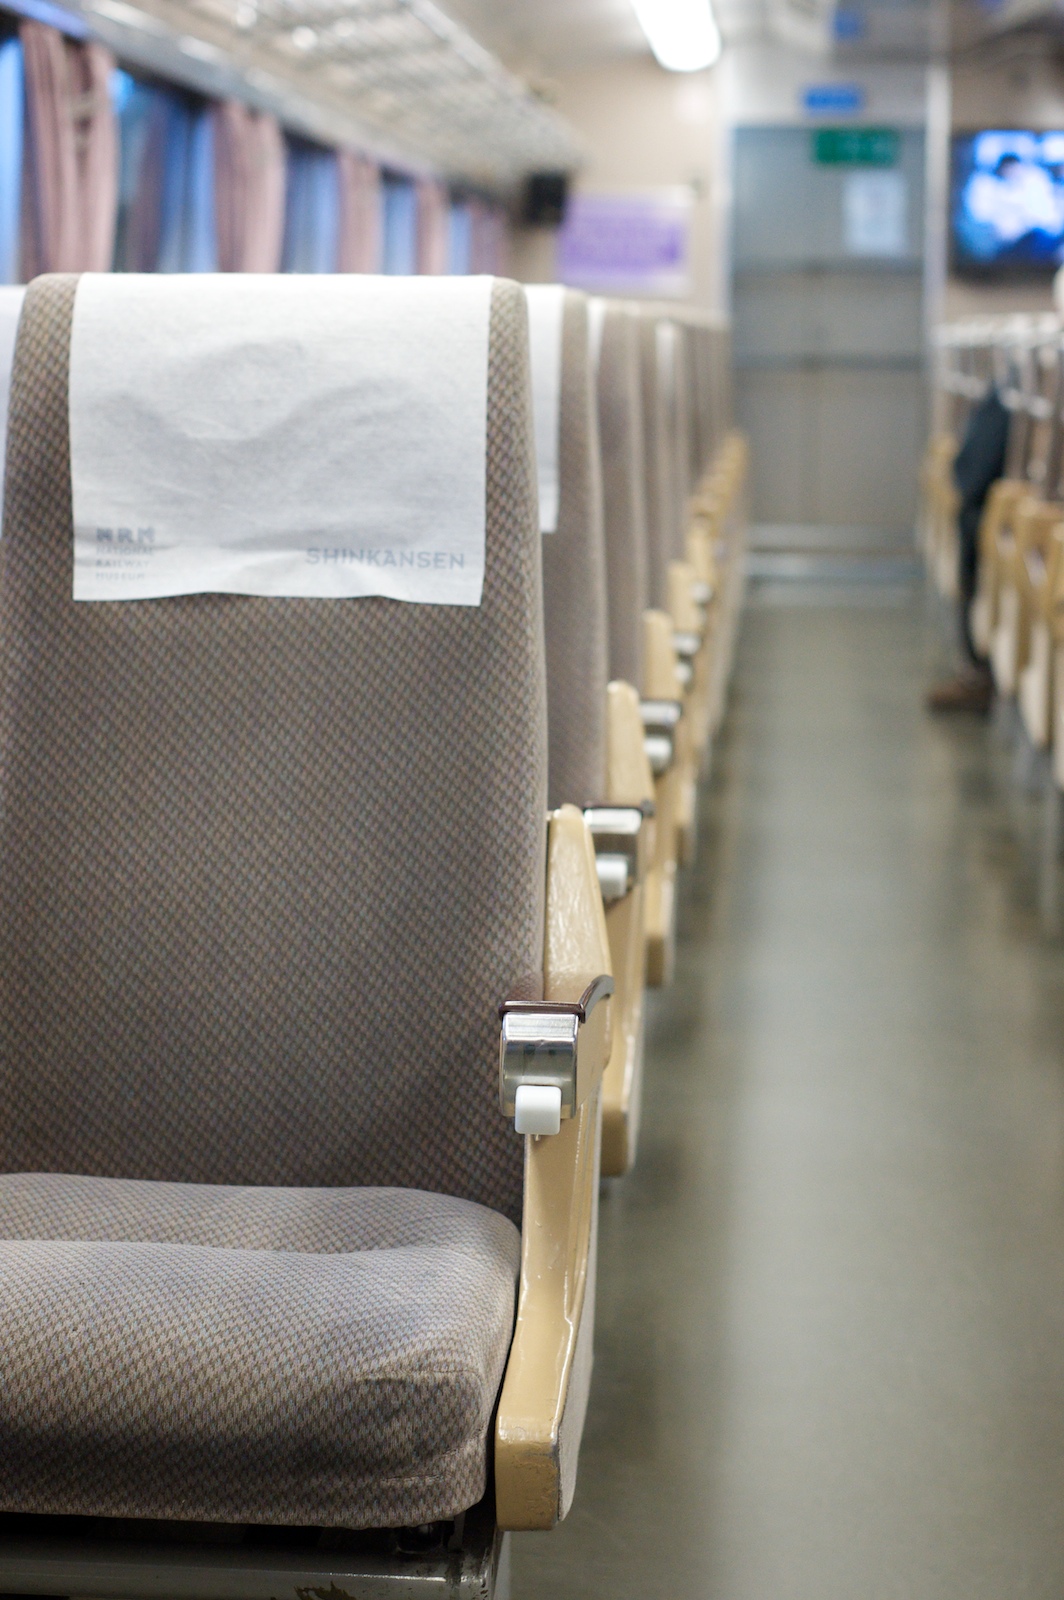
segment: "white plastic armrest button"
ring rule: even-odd
[[[707,606],[711,603],[714,593],[713,585],[705,581],[695,583],[693,590],[693,597],[696,603],[701,606]]]
[[[653,812],[652,802],[646,802],[641,806],[593,806],[584,808],[584,817],[591,832],[596,854],[596,864],[599,882],[604,901],[611,902],[624,897],[641,877],[641,851],[645,817]]]
[[[672,762],[674,750],[674,731],[682,714],[682,705],[676,700],[643,700],[639,705],[644,728],[644,743],[647,756],[652,772],[656,776],[664,772]]]
[[[673,741],[666,735],[655,734],[644,736],[644,746],[653,776],[659,776],[667,770],[671,763],[673,752]]]
[[[560,1088],[548,1085],[522,1084],[516,1088],[514,1126],[517,1133],[523,1135],[554,1135],[560,1131],[562,1097]]]
[[[596,865],[599,882],[604,901],[610,902],[620,899],[627,893],[630,886],[630,862],[626,856],[615,853],[602,853],[596,855]]]

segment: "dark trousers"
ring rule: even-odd
[[[971,630],[971,609],[978,585],[979,549],[979,529],[983,504],[962,505],[958,521],[959,545],[959,619],[962,650],[969,661],[978,667],[986,667],[986,660],[978,651]]]

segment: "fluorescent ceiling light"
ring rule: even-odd
[[[667,70],[685,72],[701,70],[712,66],[720,56],[722,45],[721,38],[710,0],[632,0],[633,8],[654,55],[660,65]]]

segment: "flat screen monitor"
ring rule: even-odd
[[[952,154],[951,213],[952,266],[958,274],[986,276],[1051,276],[1064,261],[1064,131],[990,130],[955,135]]]

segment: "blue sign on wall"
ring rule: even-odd
[[[854,83],[829,83],[809,86],[802,91],[802,105],[806,113],[811,115],[834,114],[857,114],[864,109],[866,102],[866,92],[862,85]]]

